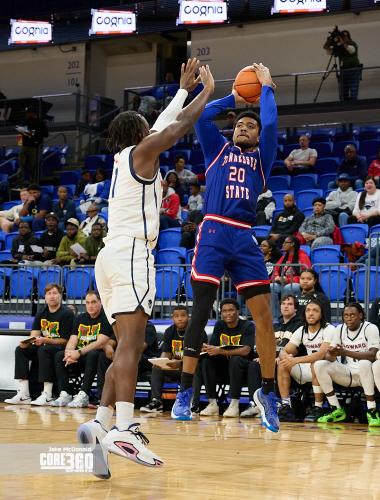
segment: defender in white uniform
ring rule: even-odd
[[[380,347],[379,331],[377,326],[364,320],[364,311],[360,303],[350,303],[345,306],[343,314],[343,323],[336,327],[331,345],[326,354],[326,359],[315,363],[315,371],[322,390],[326,395],[332,410],[319,418],[318,422],[338,422],[346,419],[346,411],[341,408],[333,387],[334,382],[344,387],[363,387],[367,402],[367,418],[370,426],[380,426],[380,417],[376,410],[375,393],[375,383],[372,368],[372,364]]]
[[[316,414],[322,409],[323,399],[323,394],[320,388],[313,369],[313,364],[318,360],[323,359],[332,339],[332,337],[335,331],[334,327],[326,322],[321,304],[315,300],[311,300],[303,312],[303,325],[294,332],[289,341],[280,353],[277,374],[278,384],[282,402],[279,411],[279,417],[280,421],[293,421],[297,420],[294,412],[291,406],[290,395],[291,378],[301,385],[312,381],[313,390],[315,398],[315,406],[306,416],[306,420],[315,420]],[[301,346],[306,350],[306,355],[302,355]]]
[[[109,230],[104,247],[99,254],[95,266],[95,277],[106,315],[113,326],[118,343],[112,363],[107,371],[101,401],[95,419],[80,426],[77,433],[80,442],[94,445],[95,476],[105,479],[110,477],[107,458],[108,451],[147,466],[156,467],[163,464],[162,460],[145,446],[149,441],[140,430],[134,418],[134,399],[139,361],[144,348],[145,330],[147,320],[152,310],[155,293],[155,276],[154,263],[151,251],[156,244],[159,228],[159,211],[161,204],[161,177],[159,173],[159,154],[174,145],[197,121],[214,89],[214,81],[208,66],[199,68],[200,77],[194,77],[200,61],[193,59],[182,65],[180,89],[167,108],[163,111],[150,131],[145,118],[133,111],[122,112],[112,122],[109,129],[109,148],[116,152],[109,199]],[[182,110],[187,94],[201,81],[205,87],[190,104]],[[116,406],[116,425],[110,429],[114,406]]]

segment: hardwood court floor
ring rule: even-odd
[[[191,422],[172,421],[167,413],[162,416],[138,418],[142,429],[150,439],[150,446],[166,461],[162,469],[150,469],[115,456],[110,457],[112,477],[109,481],[98,480],[91,475],[79,474],[52,475],[36,474],[0,475],[0,499],[130,499],[205,500],[221,498],[256,499],[355,499],[359,498],[374,499],[380,498],[380,428],[369,432],[367,426],[338,424],[322,427],[315,424],[282,424],[281,433],[273,434],[261,429],[256,418],[245,420],[198,417]],[[0,443],[35,443],[74,444],[77,425],[93,416],[95,410],[18,407],[1,404],[0,409]]]

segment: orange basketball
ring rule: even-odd
[[[253,103],[258,101],[261,94],[262,87],[257,78],[255,71],[253,71],[251,66],[244,67],[237,75],[233,87],[241,97],[242,97],[248,102]]]

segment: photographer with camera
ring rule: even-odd
[[[339,63],[340,71],[337,75],[339,84],[339,88],[340,100],[346,101],[349,100],[357,100],[358,96],[359,82],[361,78],[362,65],[360,64],[358,56],[358,45],[351,38],[350,32],[346,30],[340,31],[337,25],[332,32],[329,32],[329,35],[323,47],[329,55],[339,58]]]

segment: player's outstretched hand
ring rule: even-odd
[[[196,78],[196,73],[198,69],[199,65],[199,60],[195,58],[189,58],[186,64],[184,62],[181,66],[180,88],[184,89],[189,93],[194,90],[201,80],[199,74]]]
[[[205,89],[210,95],[214,92],[215,86],[214,79],[212,74],[208,65],[204,66],[201,66],[199,69],[201,80],[202,83]]]
[[[258,79],[261,84],[262,85],[273,86],[271,87],[276,88],[276,86],[272,80],[271,74],[270,73],[269,68],[265,67],[262,63],[256,64],[258,63],[253,63],[252,67],[255,72]]]

